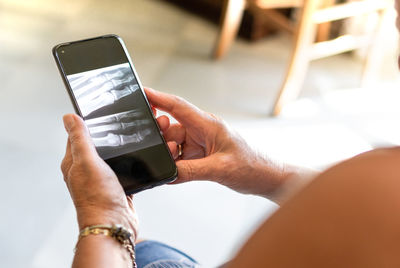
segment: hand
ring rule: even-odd
[[[68,114],[63,117],[65,127],[68,133],[68,139],[66,153],[61,166],[65,181],[75,206],[77,213],[78,223],[80,229],[91,225],[104,224],[121,224],[126,227],[132,229],[137,238],[138,222],[132,200],[132,196],[127,197],[115,174],[111,169],[99,156],[95,148],[88,131],[82,119],[78,115]]]
[[[217,182],[240,192],[267,196],[277,189],[287,175],[282,167],[254,152],[240,136],[232,130],[220,119],[213,115],[203,111],[179,97],[145,88],[146,94],[153,108],[167,112],[179,122],[171,125],[167,116],[158,117],[158,122],[172,154],[177,161],[178,177],[176,183],[180,183],[195,180],[208,180]],[[183,148],[183,155],[178,158],[177,144],[181,144]]]

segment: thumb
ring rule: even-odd
[[[215,177],[214,170],[216,170],[212,167],[218,165],[218,159],[213,156],[209,156],[204,158],[191,160],[182,160],[175,162],[178,169],[178,179],[175,183],[180,183],[197,180],[211,180]]]
[[[78,116],[74,114],[68,114],[63,117],[64,125],[69,137],[68,138],[71,145],[71,152],[73,161],[77,160],[81,160],[86,158],[90,158],[97,155],[96,150],[92,141],[88,130],[82,119]]]

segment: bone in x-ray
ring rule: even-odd
[[[134,79],[133,75],[131,74],[129,69],[124,68],[120,67],[119,69],[113,70],[109,70],[98,75],[92,76],[89,79],[88,76],[84,74],[81,76],[74,77],[69,80],[72,88],[74,89],[74,94],[78,99],[88,95],[94,91],[101,92],[107,91],[111,86],[116,86],[122,84],[127,84],[131,83]],[[108,86],[107,83],[112,83]]]
[[[87,120],[86,121],[89,131],[92,135],[99,134],[112,131],[114,132],[128,129],[129,128],[140,127],[143,129],[145,125],[149,125],[151,122],[147,119],[135,120],[135,118],[139,117],[142,113],[138,111],[129,111],[120,113],[93,119]]]
[[[125,135],[110,133],[107,134],[107,136],[98,138],[92,138],[93,141],[96,147],[117,147],[133,143],[138,143],[144,140],[145,137],[151,134],[151,130],[149,129],[144,129],[136,133],[129,135]]]
[[[140,119],[142,120],[134,119],[141,116],[143,112],[133,110],[111,115],[110,115],[88,120],[86,120],[86,124],[92,136],[95,135],[95,137],[92,137],[94,143],[96,147],[115,147],[122,146],[127,144],[136,143],[143,141],[146,136],[151,134],[151,129],[143,127],[146,125],[151,125],[151,121],[147,119]],[[121,131],[128,129],[128,128],[132,128],[132,131],[137,131],[133,134],[126,135],[120,134],[115,134]],[[140,127],[138,131],[135,127]]]
[[[77,100],[80,105],[80,109],[84,117],[95,111],[103,107],[113,104],[117,101],[135,92],[139,88],[138,85],[130,85],[122,84],[114,89],[104,92],[96,91],[89,95]],[[110,90],[113,87],[109,87]]]
[[[100,72],[95,75],[94,71],[89,73],[85,73],[80,76],[78,75],[70,78],[71,87],[72,87],[76,98],[83,116],[86,116],[95,111],[103,107],[110,105],[123,98],[135,92],[140,87],[136,84],[133,84],[134,80],[130,67],[128,66],[118,66],[118,68],[109,68]]]

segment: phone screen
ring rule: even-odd
[[[144,95],[139,81],[125,51],[122,41],[113,35],[105,37],[69,43],[56,47],[57,57],[72,98],[77,110],[83,118],[88,128],[93,141],[99,154],[115,171],[122,185],[127,192],[134,192],[163,183],[176,175],[176,168],[173,160],[161,135]]]

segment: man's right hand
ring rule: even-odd
[[[146,94],[153,108],[161,110],[169,114],[177,120],[176,124],[171,125],[167,116],[158,117],[158,122],[178,167],[178,178],[176,183],[180,183],[195,180],[207,180],[214,181],[240,192],[260,195],[268,197],[281,185],[288,175],[281,166],[266,159],[253,151],[243,139],[226,125],[222,120],[211,114],[205,112],[179,97],[145,88]],[[182,157],[178,157],[178,144],[182,145],[183,151]]]

